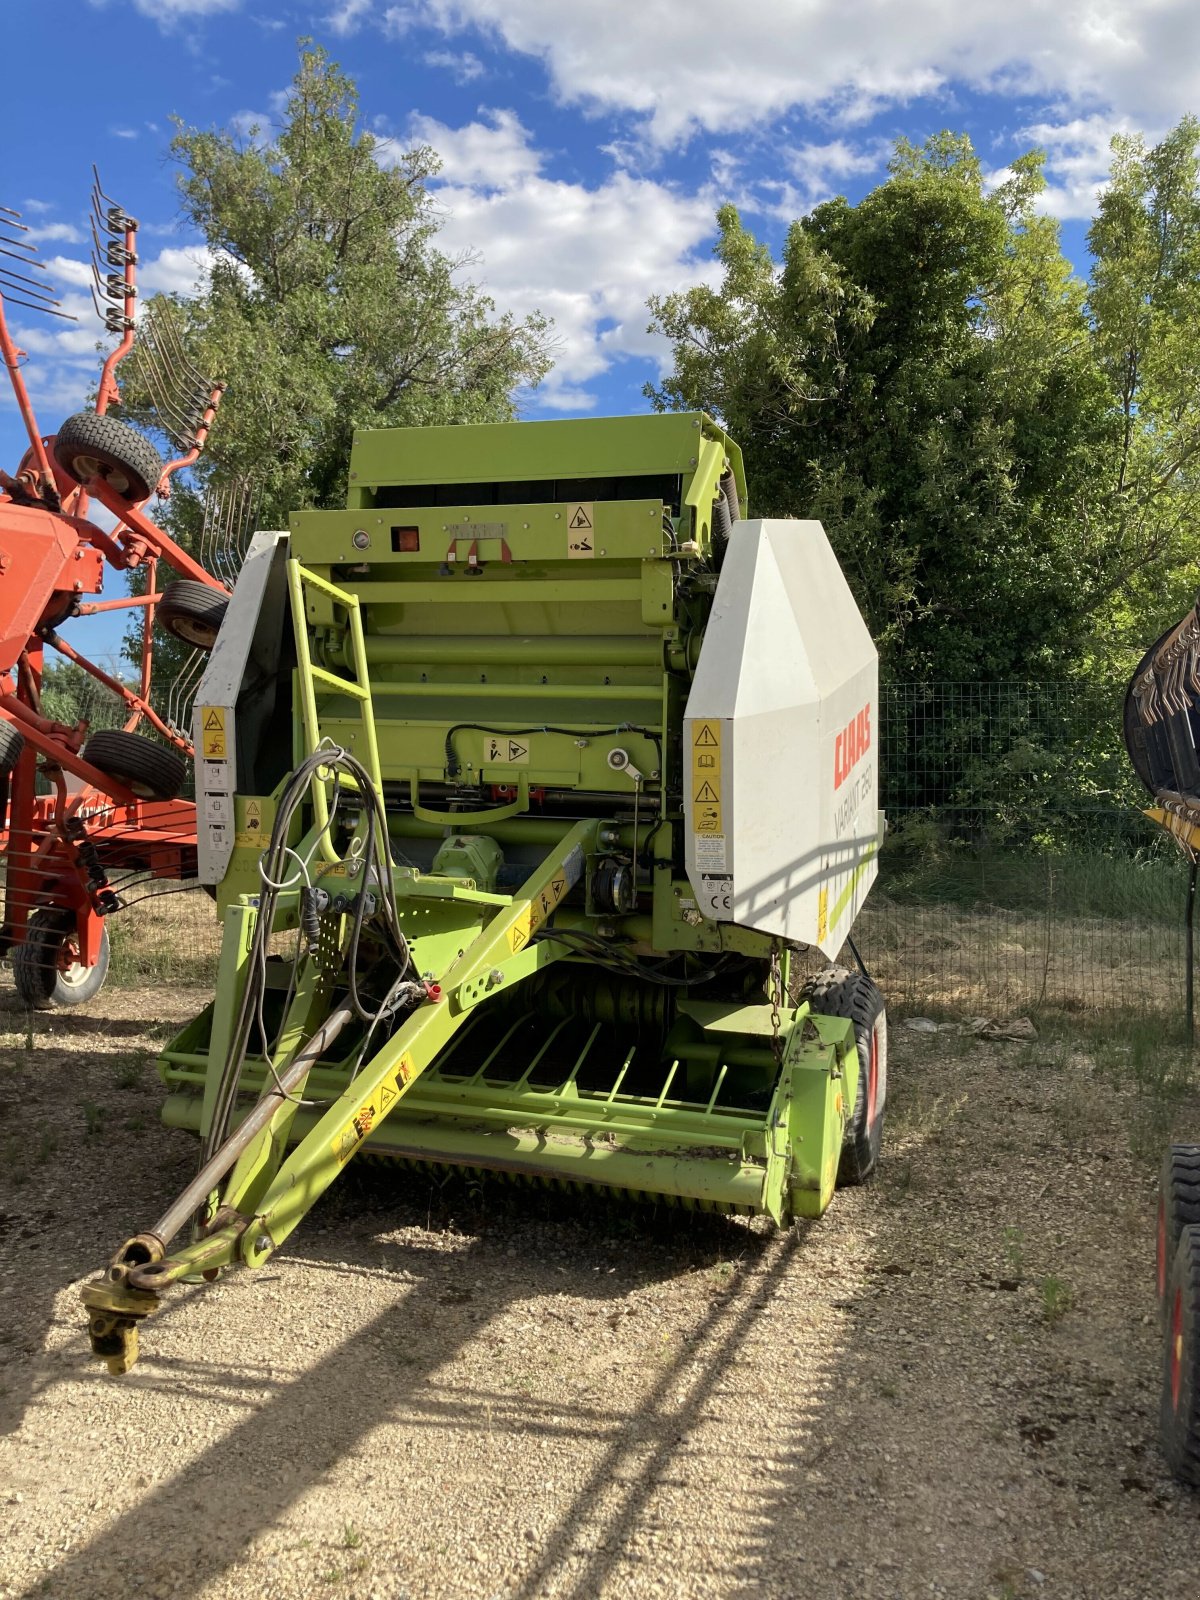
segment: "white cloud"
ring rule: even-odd
[[[136,140],[139,136],[138,130],[134,129],[114,126],[109,128],[110,135],[124,140]]]
[[[767,124],[794,106],[849,124],[958,82],[978,90],[1062,100],[1073,114],[1112,105],[1135,120],[1161,123],[1200,103],[1200,7],[1186,0],[1064,0],[1054,7],[1037,0],[977,0],[971,6],[942,0],[911,0],[903,7],[880,0],[742,0],[732,32],[724,0],[693,0],[685,18],[676,6],[655,3],[622,9],[616,23],[609,0],[423,0],[387,15],[409,26],[415,14],[450,37],[473,28],[543,62],[561,102],[644,118],[656,142],[672,145],[700,128],[716,133]]]
[[[457,53],[444,50],[426,52],[423,58],[424,64],[435,69],[444,69],[451,72],[457,84],[464,85],[481,77],[485,70],[481,61],[471,52]]]
[[[327,25],[334,34],[343,37],[351,35],[357,31],[365,18],[373,9],[373,0],[340,0],[339,4],[324,19]]]
[[[66,223],[48,223],[31,225],[22,236],[30,244],[54,242],[69,243],[82,243],[84,238],[83,232],[74,225]]]
[[[433,146],[441,161],[440,179],[444,183],[488,190],[507,190],[538,174],[542,165],[542,156],[530,147],[527,133],[512,110],[483,111],[487,122],[473,122],[457,129],[451,129],[431,117],[415,116],[409,123],[414,142]],[[396,141],[381,141],[390,152]]]
[[[1094,217],[1098,193],[1105,187],[1111,162],[1111,140],[1116,133],[1133,131],[1128,119],[1098,114],[1057,123],[1035,123],[1020,130],[1019,139],[1045,149],[1048,186],[1041,199],[1041,208],[1061,220]]]
[[[164,31],[168,31],[175,23],[184,19],[199,18],[238,10],[242,0],[133,0],[134,9],[144,16],[158,23]],[[119,0],[90,0],[91,4],[99,9],[105,9],[112,3],[119,3]]]
[[[704,247],[714,231],[712,193],[686,195],[667,185],[618,172],[594,188],[546,177],[544,156],[529,145],[529,135],[511,112],[492,112],[487,120],[454,129],[427,118],[413,119],[412,135],[429,143],[445,160],[442,177],[433,187],[445,220],[438,244],[452,255],[471,256],[470,277],[504,309],[520,316],[538,310],[553,318],[558,349],[556,367],[539,392],[539,404],[566,411],[590,410],[596,401],[585,386],[625,357],[664,359],[665,343],[646,332],[648,295],[717,278],[717,270]]]

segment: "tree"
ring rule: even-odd
[[[745,451],[752,500],[757,513],[817,517],[824,522],[893,675],[950,679],[1044,674],[1080,649],[1102,577],[1082,567],[1077,502],[1102,463],[1112,430],[1105,383],[1091,347],[1083,291],[1062,256],[1055,225],[1034,209],[1044,179],[1036,152],[1015,163],[1006,182],[991,190],[967,138],[943,133],[919,148],[899,142],[886,180],[857,205],[834,199],[791,225],[779,269],[729,205],[718,214],[723,285],[651,300],[653,323],[675,346],[674,371],[651,396],[658,406],[715,409]]]
[[[166,514],[174,533],[194,546],[201,520],[197,496],[252,482],[259,526],[280,527],[293,509],[344,504],[348,458],[354,427],[492,421],[512,417],[514,390],[537,383],[550,366],[546,319],[497,315],[492,303],[461,275],[464,265],[436,249],[437,219],[426,184],[439,163],[427,147],[398,154],[359,126],[356,86],[320,48],[302,44],[300,60],[275,137],[178,126],[172,142],[185,218],[203,237],[211,254],[207,275],[196,297],[152,300],[145,334],[123,370],[126,408],[141,422],[170,431],[158,372],[177,338],[194,369],[228,378],[229,388],[190,487],[176,490]]]
[[[1088,297],[1096,354],[1109,387],[1116,424],[1115,447],[1099,499],[1099,520],[1110,569],[1117,631],[1138,654],[1193,601],[1200,572],[1200,382],[1200,162],[1197,158],[1200,121],[1189,116],[1150,150],[1139,136],[1122,135],[1114,139],[1112,173],[1087,239],[1094,258]]]

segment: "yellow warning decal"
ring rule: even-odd
[[[202,756],[211,760],[227,760],[226,708],[216,706],[201,706],[200,711],[201,724]]]
[[[509,935],[510,950],[515,954],[529,943],[534,934],[549,918],[567,892],[568,884],[565,871],[560,869],[551,880],[531,901],[528,907],[519,917],[510,930]]]
[[[343,1164],[355,1153],[374,1128],[393,1107],[402,1091],[401,1085],[406,1086],[415,1075],[415,1065],[410,1054],[405,1053],[397,1064],[378,1086],[371,1096],[365,1100],[332,1142],[331,1149],[339,1163]]]
[[[724,834],[721,785],[722,743],[722,721],[714,719],[693,721],[691,732],[691,772],[690,795],[693,832],[697,834]]]
[[[817,942],[820,943],[826,939],[828,934],[828,889],[825,885],[819,888],[818,897],[817,928]]]

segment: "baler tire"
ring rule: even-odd
[[[1167,1307],[1163,1336],[1163,1379],[1160,1412],[1160,1441],[1170,1471],[1184,1483],[1200,1487],[1200,1226],[1193,1224],[1182,1229],[1168,1280]]]
[[[14,983],[20,998],[31,1009],[47,1009],[56,1005],[74,1006],[86,1003],[98,994],[106,979],[110,960],[110,949],[107,928],[102,928],[99,958],[90,969],[77,962],[64,969],[60,964],[62,948],[74,926],[73,914],[45,907],[30,916],[24,941],[15,947],[12,954]]]
[[[1200,1144],[1173,1144],[1167,1149],[1160,1172],[1156,1225],[1156,1287],[1160,1315],[1164,1313],[1169,1275],[1182,1231],[1187,1225],[1200,1224]]]
[[[54,443],[54,457],[67,474],[78,483],[85,484],[97,476],[102,477],[114,492],[132,504],[147,500],[159,482],[163,463],[153,444],[137,430],[113,417],[86,410],[70,417],[59,428]]]
[[[883,996],[873,982],[862,973],[841,967],[831,967],[810,980],[801,991],[800,999],[807,1000],[814,1014],[847,1018],[852,1021],[860,1066],[855,1106],[847,1118],[837,1180],[840,1186],[854,1186],[867,1180],[875,1171],[880,1153],[886,1096],[887,1046],[886,1009]]]
[[[81,753],[83,759],[130,789],[140,798],[167,801],[179,796],[186,774],[186,764],[181,754],[140,735],[122,730],[101,730],[91,735]]]
[[[205,651],[212,650],[228,607],[229,595],[195,580],[180,579],[171,582],[164,589],[155,613],[155,619],[169,635],[186,644]]]
[[[25,748],[25,737],[14,724],[6,720],[0,720],[0,774],[7,774],[13,771]]]

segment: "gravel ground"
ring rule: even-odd
[[[1156,1109],[1134,1080],[1063,1040],[1021,1046],[895,1030],[889,1131],[878,1182],[840,1196],[823,1222],[787,1236],[729,1219],[689,1219],[604,1200],[368,1168],[347,1175],[264,1272],[181,1293],[145,1330],[141,1363],[119,1381],[88,1363],[77,1286],[194,1171],[194,1141],[160,1128],[152,1052],[197,996],[113,990],[86,1015],[0,1013],[0,1595],[114,1600],[116,1596],[462,1600],[621,1597],[1078,1597],[1137,1600],[1193,1588],[1200,1502],[1166,1476],[1155,1449],[1158,1351],[1151,1280]],[[1200,1128],[1200,1104],[1182,1101],[1175,1115]]]

